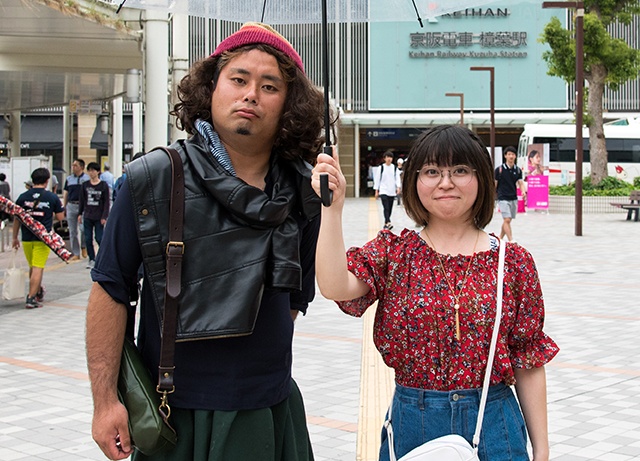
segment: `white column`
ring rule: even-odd
[[[113,127],[111,131],[113,133],[112,144],[109,151],[109,164],[111,173],[119,176],[122,169],[123,143],[123,97],[118,97],[113,100],[111,104],[112,122]]]
[[[146,10],[144,25],[144,42],[145,67],[143,75],[144,80],[145,123],[144,138],[145,150],[150,150],[157,146],[167,146],[168,118],[168,59],[169,55],[168,20],[168,15],[159,11],[151,10]]]
[[[11,140],[8,144],[9,149],[8,156],[11,157],[19,157],[21,154],[21,111],[18,109],[9,112],[10,120],[10,134],[9,139]],[[11,82],[11,87],[9,93],[9,107],[21,107],[22,83],[20,82]]]
[[[11,122],[10,127],[10,131],[11,135],[10,137],[11,141],[9,144],[9,157],[21,157],[21,112],[20,110],[10,111]]]
[[[63,144],[62,169],[68,174],[70,174],[70,166],[72,161],[71,159],[73,151],[72,136],[73,125],[72,120],[73,115],[71,113],[68,106],[63,106]],[[64,184],[60,184],[59,187],[61,190]]]
[[[177,14],[173,16],[173,53],[172,66],[173,68],[172,75],[171,109],[175,104],[179,102],[177,95],[177,86],[188,71],[189,61],[189,45],[188,41],[189,35],[189,17],[186,15],[179,15]],[[171,142],[186,137],[186,133],[178,129],[176,123],[177,119],[171,116]]]
[[[137,153],[143,151],[143,133],[142,102],[132,103],[132,145],[133,143],[132,152],[132,157]],[[121,173],[118,171],[118,175]]]

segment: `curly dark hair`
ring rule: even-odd
[[[467,165],[474,169],[478,182],[478,194],[471,213],[474,224],[477,228],[482,229],[491,221],[493,215],[495,195],[495,186],[491,158],[484,143],[473,131],[458,125],[443,125],[434,127],[423,132],[415,141],[403,165],[403,176],[402,191],[405,210],[408,216],[420,225],[427,226],[429,219],[429,213],[420,200],[417,190],[418,172],[424,165],[429,164],[448,167],[458,165]]]
[[[195,121],[199,118],[212,124],[211,107],[211,97],[222,69],[235,57],[254,49],[273,55],[276,59],[287,84],[287,95],[274,146],[282,158],[291,159],[300,157],[311,163],[315,163],[315,158],[321,150],[324,142],[323,129],[323,113],[324,107],[323,94],[293,62],[287,55],[265,44],[250,44],[225,53],[219,56],[205,58],[195,63],[180,83],[177,91],[180,102],[176,104],[170,114],[177,117],[177,126],[191,135],[196,134]]]

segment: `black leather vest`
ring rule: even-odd
[[[265,286],[286,290],[301,290],[298,226],[291,213],[303,213],[309,220],[319,213],[318,200],[309,185],[310,167],[289,162],[273,162],[270,171],[275,186],[271,199],[265,193],[224,172],[211,155],[200,136],[171,145],[179,152],[184,165],[185,183],[184,253],[177,337],[177,341],[246,335],[252,332]],[[156,150],[127,165],[126,172],[132,198],[144,267],[159,318],[161,318],[165,291],[165,250],[168,240],[168,219],[171,183],[171,165],[166,152]]]

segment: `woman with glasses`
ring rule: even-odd
[[[398,458],[427,441],[455,432],[472,442],[496,309],[496,290],[499,238],[483,230],[493,217],[495,188],[490,157],[484,144],[472,131],[457,125],[436,127],[424,132],[416,141],[404,163],[403,200],[407,214],[423,229],[419,231],[404,229],[399,237],[385,229],[361,248],[352,248],[345,254],[342,219],[346,182],[340,169],[338,156],[319,155],[312,180],[313,187],[319,192],[319,175],[327,172],[333,195],[333,206],[323,209],[316,259],[316,273],[320,290],[325,297],[337,301],[340,308],[349,315],[360,316],[377,300],[374,341],[386,364],[395,370],[396,391],[393,402],[394,451]],[[503,311],[478,454],[482,461],[529,460],[526,433],[530,436],[534,461],[547,461],[549,457],[547,424],[545,364],[557,354],[558,346],[543,332],[544,306],[537,271],[530,253],[516,243],[508,243],[506,248]],[[386,430],[383,429],[380,460],[390,460]],[[516,389],[519,405],[512,390],[513,384]]]

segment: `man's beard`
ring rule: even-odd
[[[241,135],[245,135],[246,136],[251,135],[251,132],[247,128],[239,127],[236,129],[236,133]]]

